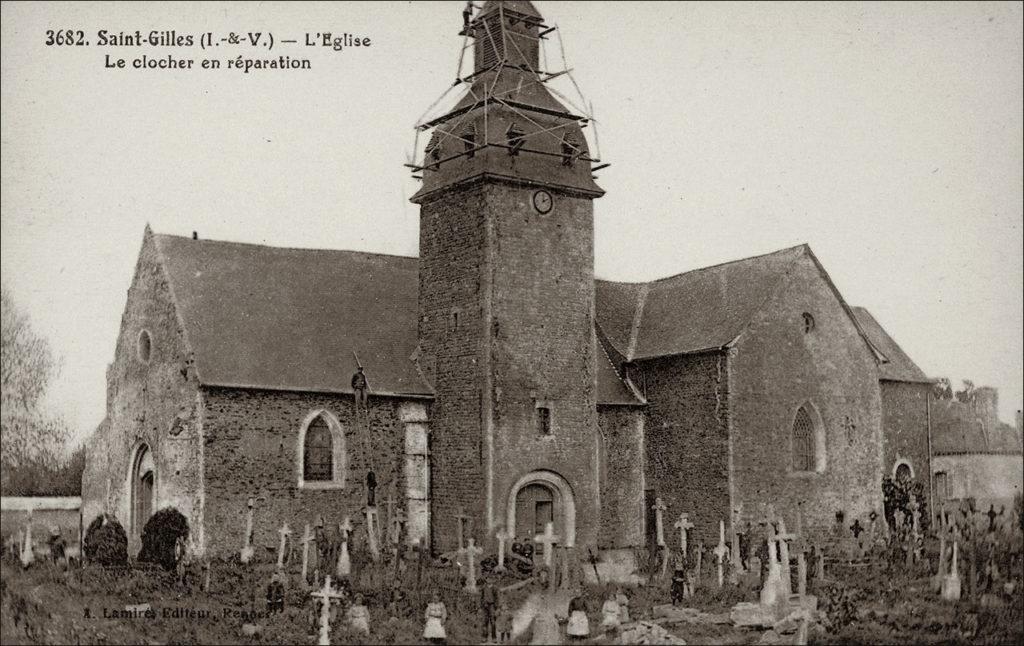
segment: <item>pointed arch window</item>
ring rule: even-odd
[[[344,486],[346,457],[344,434],[341,427],[331,414],[324,411],[316,411],[308,416],[300,430],[298,446],[299,468],[298,485],[303,488],[340,488]]]
[[[799,408],[793,422],[792,435],[792,450],[793,470],[801,472],[816,471],[816,433],[814,421],[806,405]]]

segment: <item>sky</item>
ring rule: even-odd
[[[848,302],[868,308],[927,374],[999,388],[1001,417],[1011,422],[1024,397],[1022,331],[1024,174],[1021,3],[650,3],[536,2],[549,25],[558,25],[573,78],[593,109],[604,168],[598,182],[608,193],[595,204],[596,274],[603,279],[647,280],[803,243],[810,245]],[[463,2],[350,4],[10,3],[2,4],[0,151],[0,277],[63,362],[48,404],[69,419],[80,437],[90,433],[105,415],[105,367],[111,360],[145,224],[157,232],[283,246],[345,249],[416,255],[419,211],[407,201],[418,185],[403,165],[412,153],[416,121],[453,81],[458,70]],[[258,33],[301,42],[267,51],[241,47],[101,47],[97,31],[198,34]],[[311,60],[311,70],[135,70],[130,64],[143,55],[160,58],[269,58],[285,54]],[[304,35],[328,32],[371,38],[365,48],[304,47]],[[46,30],[82,29],[89,46],[46,46]],[[563,68],[557,37],[546,44],[549,69]],[[106,68],[105,57],[126,58],[126,69]],[[571,99],[578,96],[566,76],[558,87]]]

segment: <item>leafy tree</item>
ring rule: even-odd
[[[49,386],[58,373],[58,363],[47,341],[32,329],[30,318],[14,303],[5,285],[0,290],[0,378],[0,458],[3,474],[0,478],[0,486],[8,493],[8,487],[16,469],[58,469],[63,461],[59,459],[70,436],[68,427],[63,419],[46,411],[43,405],[43,398]]]
[[[943,400],[951,400],[954,398],[954,394],[950,379],[946,377],[937,379],[933,387],[934,396],[938,399]]]
[[[973,401],[975,394],[975,386],[973,381],[964,379],[963,382],[963,388],[955,393],[956,399],[961,402],[966,403]]]

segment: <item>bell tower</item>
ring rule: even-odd
[[[490,545],[497,527],[532,538],[547,512],[562,543],[591,544],[596,541],[599,521],[593,267],[593,200],[604,193],[593,180],[595,163],[582,132],[591,120],[566,108],[549,90],[548,81],[560,75],[540,69],[540,49],[551,29],[529,1],[486,2],[475,15],[464,14],[464,53],[473,52],[473,70],[455,82],[466,93],[448,111],[417,126],[430,136],[421,162],[412,165],[423,185],[411,200],[420,206],[419,365],[436,392],[431,414],[432,495],[431,516],[433,546],[444,552],[457,546],[460,510],[469,517],[468,532]]]

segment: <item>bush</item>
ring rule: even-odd
[[[176,551],[176,545],[179,538],[187,539],[189,532],[187,520],[179,511],[172,507],[168,507],[157,512],[151,516],[144,526],[142,536],[142,547],[138,557],[140,562],[147,562],[159,564],[167,570],[174,569],[178,561],[178,555]]]
[[[114,516],[102,514],[91,522],[86,532],[83,548],[86,560],[107,567],[126,567],[128,563],[127,542],[127,537],[123,527]]]

